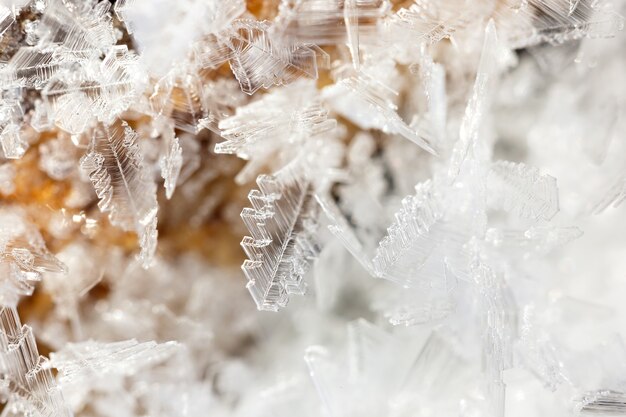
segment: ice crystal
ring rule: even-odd
[[[494,206],[515,212],[521,217],[538,220],[539,219],[549,220],[556,215],[559,209],[558,200],[558,191],[555,178],[541,173],[537,169],[523,165],[500,161],[493,164],[489,180],[492,185],[492,194],[495,198]]]
[[[624,393],[610,390],[589,393],[579,400],[576,406],[577,411],[582,415],[596,415],[600,414],[611,415],[618,415],[626,412],[626,401]]]
[[[248,279],[248,289],[260,310],[277,310],[286,305],[291,294],[304,294],[307,286],[303,279],[312,261],[319,252],[318,244],[315,240],[315,230],[317,226],[318,206],[311,192],[311,182],[300,176],[290,166],[273,176],[261,175],[257,180],[259,190],[250,191],[249,199],[253,207],[242,210],[241,216],[251,234],[243,239],[241,243],[249,259],[241,266]]]
[[[399,273],[411,274],[410,264],[422,264],[428,258],[440,237],[437,237],[437,227],[444,215],[444,208],[433,188],[431,181],[416,186],[416,194],[405,198],[402,202],[402,207],[396,215],[396,222],[389,227],[387,236],[381,241],[373,262],[376,269],[381,276],[393,276]]]
[[[3,271],[1,303],[6,306],[15,306],[20,296],[31,295],[37,282],[41,279],[42,273],[49,272],[61,273],[66,271],[65,266],[49,252],[41,235],[35,226],[29,223],[24,213],[18,209],[5,206],[0,213],[0,229],[2,233],[0,240],[1,267]]]
[[[245,416],[250,417],[511,416],[617,415],[625,413],[626,348],[622,340],[625,284],[623,278],[626,123],[624,0],[0,0],[0,399],[5,417]]]
[[[111,222],[123,229],[137,232],[140,240],[141,252],[140,256],[144,265],[150,265],[156,246],[156,215],[158,209],[156,199],[156,186],[146,173],[137,142],[137,134],[124,122],[119,120],[110,126],[102,125],[95,129],[89,151],[81,160],[81,166],[89,175],[99,199],[100,210],[107,213]]]
[[[429,137],[425,137],[422,133],[417,132],[403,121],[397,113],[397,108],[390,96],[398,93],[390,91],[383,85],[381,85],[374,80],[369,79],[366,77],[358,76],[344,79],[341,83],[349,90],[353,91],[359,98],[374,108],[377,113],[382,117],[383,123],[383,130],[389,133],[398,134],[413,142],[427,151],[432,153],[436,153]]]
[[[137,97],[141,91],[142,73],[139,69],[135,55],[129,52],[126,46],[112,46],[103,60],[96,65],[90,62],[78,68],[74,68],[60,72],[47,83],[42,93],[49,117],[55,121],[63,129],[74,134],[82,133],[94,119],[110,124],[122,111],[126,110]]]
[[[8,65],[4,70],[6,75],[4,76],[10,81],[28,87],[40,87],[44,85],[58,69],[59,65],[54,59],[54,49],[47,50],[34,47],[23,47],[14,55]]]
[[[64,402],[62,394],[55,382],[54,377],[48,366],[48,360],[39,355],[32,330],[29,326],[22,326],[19,317],[15,308],[3,307],[0,311],[0,352],[3,380],[7,385],[9,401],[5,408],[10,413],[22,413],[46,416],[72,416],[71,412]]]
[[[514,48],[525,47],[543,42],[548,42],[557,44],[586,37],[605,37],[612,36],[618,30],[623,27],[623,18],[611,8],[611,3],[604,1],[587,1],[529,0],[525,1],[505,0],[498,13],[502,23],[501,27],[506,33],[510,46]]]
[[[277,21],[278,26],[284,35],[306,42],[322,45],[347,43],[351,46],[353,55],[358,47],[358,38],[371,39],[377,35],[378,31],[376,23],[378,19],[383,17],[390,8],[390,3],[385,0],[360,0],[356,1],[324,0],[297,0],[282,3]]]
[[[230,31],[230,36],[226,43],[231,52],[230,65],[233,73],[239,82],[243,91],[248,94],[252,94],[261,88],[268,88],[273,85],[281,85],[290,83],[299,78],[304,77],[316,79],[318,75],[318,67],[328,65],[328,55],[315,45],[299,43],[291,43],[279,37],[272,32],[270,27],[264,22],[253,21],[243,19],[234,22]]]
[[[130,375],[153,362],[159,362],[171,355],[178,345],[174,342],[159,344],[152,342],[140,343],[134,340],[110,343],[101,343],[90,340],[76,344],[68,344],[63,350],[53,353],[50,358],[50,365],[58,370],[61,374],[59,381],[64,390],[69,384],[82,384],[89,383],[92,378],[102,378],[108,375]]]
[[[336,120],[328,118],[328,112],[315,97],[315,92],[311,84],[297,83],[266,95],[263,99],[238,108],[236,114],[221,121],[218,126],[225,141],[215,145],[215,152],[233,154],[250,161],[241,175],[256,174],[259,168],[265,165],[276,165],[278,159],[285,163],[295,156],[306,141],[314,136],[330,132],[336,125]],[[285,106],[291,106],[291,112],[284,112]]]

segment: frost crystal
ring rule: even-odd
[[[623,27],[623,18],[614,11],[610,10],[611,4],[606,1],[589,1],[527,0],[523,1],[511,0],[506,0],[499,11],[503,29],[506,33],[511,47],[516,48],[537,44],[543,42],[548,42],[557,44],[586,37],[604,37],[611,36],[618,30]]]
[[[250,161],[241,175],[256,174],[259,168],[265,165],[275,165],[277,160],[292,158],[300,151],[302,145],[311,138],[331,131],[336,125],[336,120],[328,118],[328,112],[315,97],[315,92],[311,84],[297,83],[269,94],[260,100],[238,108],[236,114],[222,120],[219,124],[221,135],[226,140],[215,145],[215,152],[233,154]],[[286,105],[290,108],[290,112],[285,112]]]
[[[626,119],[626,0],[0,0],[0,413],[2,417],[362,417],[455,416],[472,417],[626,415],[625,281]]]
[[[61,374],[59,380],[63,388],[70,384],[82,384],[90,382],[90,379],[95,377],[100,378],[109,374],[130,375],[153,362],[159,362],[171,355],[178,345],[173,342],[159,344],[152,342],[139,343],[135,340],[131,340],[112,343],[101,343],[90,340],[76,344],[69,344],[62,350],[51,355],[50,362],[51,366],[59,370]]]
[[[558,199],[558,191],[555,178],[541,173],[537,169],[520,164],[515,164],[508,162],[495,162],[492,167],[489,180],[492,189],[491,193],[495,197],[494,206],[517,213],[520,217],[538,220],[538,219],[551,220],[559,210]]]
[[[225,45],[229,48],[232,55],[229,62],[233,73],[239,82],[243,91],[248,94],[252,94],[260,88],[268,88],[273,85],[289,84],[299,78],[304,77],[316,79],[318,75],[318,66],[328,66],[328,57],[325,52],[315,45],[295,43],[295,44],[286,41],[274,34],[266,23],[247,20],[239,20],[234,22],[230,31],[230,36]]]
[[[61,273],[66,271],[65,266],[49,252],[37,228],[28,222],[24,213],[17,209],[6,207],[0,211],[0,267],[2,271],[2,290],[0,296],[0,304],[7,306],[16,306],[20,296],[31,295],[37,282],[41,280],[42,273],[48,272]]]
[[[101,211],[108,213],[111,223],[125,230],[135,231],[139,237],[141,248],[140,256],[142,263],[146,266],[150,265],[156,246],[157,233],[156,228],[156,217],[158,209],[156,199],[156,186],[146,173],[137,142],[137,134],[124,122],[119,120],[110,126],[102,125],[95,129],[88,153],[81,160],[81,166],[88,173],[99,199],[98,205]]]
[[[55,382],[54,377],[48,366],[48,360],[39,355],[32,330],[29,326],[22,326],[19,317],[15,308],[3,307],[0,311],[0,351],[2,374],[2,380],[6,384],[9,401],[5,408],[10,413],[22,413],[38,415],[49,417],[56,416],[69,417],[73,415],[64,402],[62,394]]]
[[[318,207],[311,193],[311,182],[293,172],[290,166],[273,176],[260,175],[257,181],[259,189],[250,192],[249,199],[253,207],[242,210],[241,216],[251,234],[243,239],[241,243],[248,257],[242,266],[248,280],[247,287],[260,310],[278,310],[286,305],[290,294],[304,294],[306,287],[303,277],[310,267],[311,263],[320,250],[314,236],[317,225]]]

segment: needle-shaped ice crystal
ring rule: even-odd
[[[341,80],[339,84],[355,94],[359,98],[381,116],[382,120],[383,130],[388,133],[394,134],[398,134],[413,142],[425,150],[433,154],[437,153],[430,138],[425,135],[425,132],[418,132],[413,128],[403,121],[397,111],[398,109],[392,100],[392,95],[397,94],[378,82],[378,81],[364,74],[350,77]]]
[[[487,414],[496,417],[504,417],[505,386],[503,379],[503,371],[512,366],[512,343],[516,319],[512,313],[514,311],[501,275],[494,271],[491,267],[480,260],[475,260],[471,266],[471,274],[477,289],[482,328],[482,363],[487,404]]]
[[[311,192],[311,183],[288,166],[274,176],[260,175],[257,181],[259,190],[250,191],[249,198],[253,208],[246,208],[242,211],[241,216],[251,235],[244,238],[241,244],[248,257],[241,267],[248,279],[247,287],[259,309],[276,311],[287,305],[290,294],[304,294],[306,287],[303,277],[320,251],[316,239],[317,220],[319,213],[319,208]]]
[[[626,393],[613,390],[601,390],[599,391],[586,393],[583,397],[577,400],[574,408],[582,415],[622,415],[626,414]]]
[[[154,363],[162,361],[172,355],[180,346],[175,342],[168,342],[159,344],[153,341],[140,343],[133,339],[124,341],[109,343],[103,343],[92,340],[76,343],[69,343],[62,349],[50,354],[50,363],[52,367],[58,369],[60,373],[59,381],[63,390],[67,389],[67,385],[74,384],[92,384],[94,379],[101,379],[111,375],[132,375],[141,369]]]
[[[524,250],[541,254],[545,254],[566,244],[581,237],[583,233],[579,228],[574,226],[566,227],[557,227],[549,225],[545,226],[534,226],[526,230],[502,230],[493,228],[488,230],[484,239],[496,247],[515,250]]]
[[[490,20],[485,29],[480,60],[475,79],[460,127],[458,140],[451,156],[449,174],[453,179],[457,177],[471,150],[476,147],[488,111],[497,73],[497,68],[499,48],[499,41],[494,22]]]
[[[81,166],[89,175],[99,199],[98,206],[102,212],[108,213],[111,223],[125,230],[135,231],[140,238],[141,252],[140,256],[144,266],[150,266],[156,245],[157,232],[156,227],[157,204],[156,197],[156,185],[149,175],[143,163],[143,159],[137,143],[138,137],[126,122],[118,120],[111,125],[101,125],[96,128],[88,152],[81,160]]]
[[[12,11],[7,7],[3,5],[0,5],[0,38],[15,21]]]
[[[603,192],[601,196],[594,204],[592,210],[594,214],[600,214],[610,206],[615,208],[621,205],[626,198],[626,173],[620,173],[616,178],[609,182],[607,189]]]

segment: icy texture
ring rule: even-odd
[[[150,97],[151,110],[157,117],[168,116],[173,120],[175,128],[183,130],[190,133],[197,133],[201,127],[199,124],[200,120],[207,116],[205,110],[208,105],[208,100],[205,94],[201,81],[197,75],[191,74],[183,74],[173,71],[159,81],[155,87],[154,94]]]
[[[457,29],[461,29],[472,22],[472,20],[478,18],[485,9],[485,5],[478,5],[471,7],[463,0],[452,0],[448,2],[440,3],[419,0],[405,8],[402,8],[385,20],[386,35],[390,43],[416,41],[434,43],[451,36]]]
[[[0,100],[0,141],[5,159],[18,159],[22,157],[28,148],[28,143],[20,136],[20,121],[23,116],[23,109],[14,91],[8,90]]]
[[[315,240],[315,230],[317,226],[318,206],[311,193],[311,183],[294,172],[290,166],[273,176],[261,175],[257,180],[259,190],[250,191],[249,199],[253,207],[242,210],[241,216],[251,234],[243,239],[241,243],[249,259],[243,263],[242,268],[248,280],[247,287],[259,309],[276,311],[285,306],[291,294],[305,294],[306,284],[303,279],[310,266],[311,262],[319,252],[318,244]]]
[[[1,37],[14,22],[14,17],[10,9],[4,5],[0,5],[0,35]]]
[[[0,399],[3,416],[166,417],[387,417],[430,416],[496,417],[624,414],[626,376],[624,250],[626,61],[623,23],[625,0],[13,0],[0,1],[0,302]]]
[[[140,239],[141,252],[140,258],[144,266],[150,266],[156,247],[157,234],[156,227],[157,204],[156,199],[156,186],[145,170],[137,142],[137,135],[125,122],[117,121],[109,126],[101,125],[94,132],[89,151],[81,160],[81,166],[89,175],[99,199],[98,205],[101,211],[108,213],[111,223],[125,230],[135,231]]]
[[[49,0],[47,4],[38,28],[41,44],[52,44],[58,46],[60,52],[77,57],[99,55],[116,42],[109,12],[110,4],[105,2],[81,1],[71,0],[67,1],[59,0]]]
[[[166,196],[169,200],[173,195],[183,162],[182,157],[182,149],[180,146],[178,137],[173,137],[167,145],[167,151],[160,161],[162,176],[165,181],[164,185],[166,189]]]

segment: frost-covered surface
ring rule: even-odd
[[[626,186],[626,2],[622,0],[22,0],[0,2],[0,398],[3,416],[54,417],[202,417],[206,416],[285,417],[533,416],[626,415]]]

